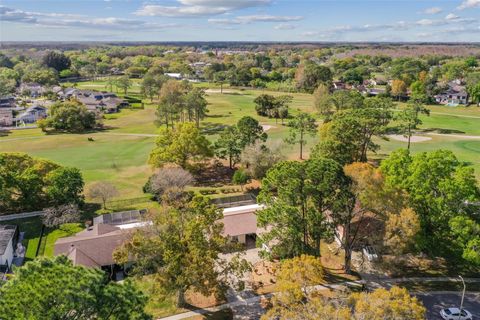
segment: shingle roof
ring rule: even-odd
[[[4,254],[9,243],[12,238],[14,237],[17,227],[16,225],[0,225],[0,255]]]
[[[54,251],[55,255],[63,254],[79,260],[71,260],[83,265],[89,266],[93,262],[100,266],[105,266],[115,264],[112,256],[115,249],[124,243],[129,237],[129,230],[122,230],[117,227],[104,224],[99,224],[81,232],[74,236],[59,239],[56,241]],[[73,249],[77,249],[80,251],[72,252]]]
[[[72,247],[67,255],[68,258],[72,261],[74,265],[82,265],[88,267],[101,267],[101,266],[87,255],[80,249],[75,247]]]

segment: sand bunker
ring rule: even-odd
[[[271,130],[269,129],[275,128],[274,126],[270,125],[262,125],[263,130],[266,131]]]
[[[419,136],[411,136],[410,141],[411,142],[413,143],[418,142],[423,142],[428,141],[432,139],[431,137]],[[388,135],[388,137],[394,140],[405,142],[408,142],[408,138],[402,135]]]

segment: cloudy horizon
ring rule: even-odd
[[[232,0],[174,0],[156,1],[116,0],[95,0],[68,2],[57,0],[4,0],[0,6],[0,41],[157,41],[161,42],[184,41],[224,41],[313,42],[317,41],[330,42],[480,42],[480,0],[422,1],[342,1]]]

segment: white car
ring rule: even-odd
[[[445,308],[447,309],[442,309],[440,312],[441,317],[446,320],[472,320],[473,318],[472,314],[468,311],[464,309],[463,308],[460,315],[460,309],[458,308]]]
[[[363,247],[363,253],[367,258],[368,261],[371,261],[378,260],[378,256],[375,250],[372,246],[366,245],[368,246]]]

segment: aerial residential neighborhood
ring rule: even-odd
[[[262,320],[469,320],[480,318],[480,0],[426,1],[307,1],[233,0],[84,1],[4,0],[0,5],[0,320],[97,320],[157,319]]]

